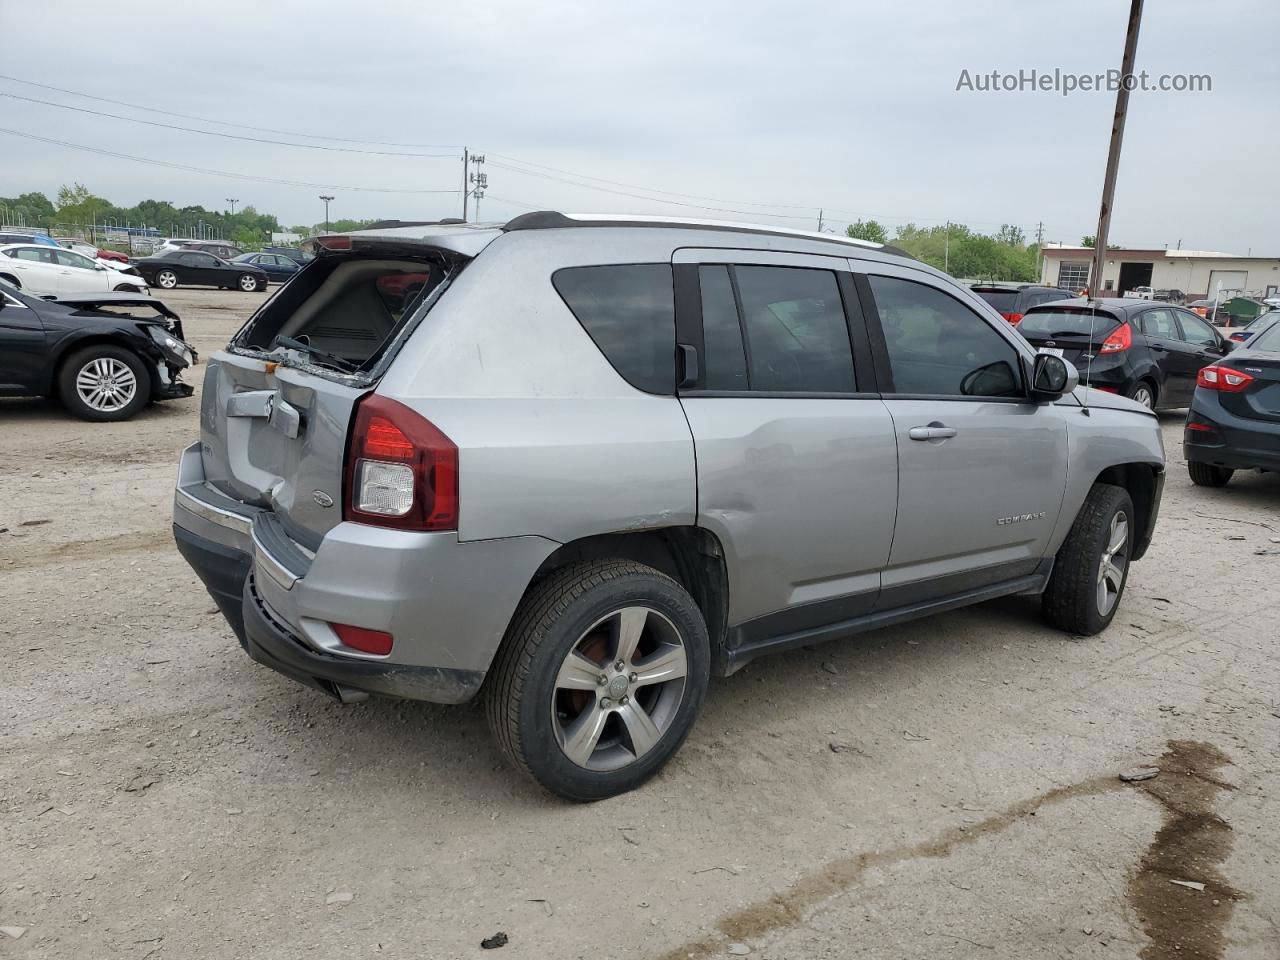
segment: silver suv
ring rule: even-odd
[[[1010,594],[1041,594],[1049,622],[1079,635],[1102,631],[1115,615],[1130,567],[1150,543],[1163,484],[1164,454],[1156,417],[1130,400],[1082,388],[1066,360],[1034,350],[985,302],[950,278],[889,247],[820,235],[724,224],[546,214],[526,214],[504,225],[390,223],[313,241],[316,258],[269,300],[207,365],[199,441],[183,451],[175,498],[175,538],[253,660],[347,702],[374,693],[453,704],[482,695],[496,739],[515,765],[560,796],[589,801],[635,788],[662,767],[690,731],[712,675],[727,676],[759,656]]]

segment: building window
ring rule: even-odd
[[[1064,261],[1059,265],[1058,286],[1065,289],[1078,290],[1088,286],[1090,267],[1089,261]]]

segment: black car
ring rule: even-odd
[[[182,249],[208,253],[224,260],[232,260],[240,256],[244,253],[242,249],[221,241],[182,240],[184,241],[175,241],[176,245]]]
[[[149,285],[169,290],[181,285],[211,286],[252,292],[266,289],[269,275],[260,267],[254,264],[231,263],[204,252],[182,249],[134,260],[132,265],[137,268]]]
[[[246,264],[256,266],[265,271],[270,279],[282,282],[292,278],[301,268],[301,264],[289,257],[282,255],[262,252],[242,254],[230,261],[234,264]]]
[[[1192,482],[1202,486],[1223,486],[1238,469],[1280,470],[1280,324],[1272,324],[1226,358],[1200,370],[1184,433],[1184,452]]]
[[[1072,299],[1076,297],[1075,293],[1066,289],[1028,284],[1002,283],[978,283],[971,285],[972,291],[990,304],[1011,324],[1017,325],[1028,310],[1035,306],[1048,302]]]
[[[1031,308],[1017,328],[1034,347],[1059,354],[1077,366],[1081,381],[1098,389],[1127,396],[1152,409],[1185,407],[1190,403],[1200,369],[1221,359],[1231,350],[1231,344],[1206,321],[1187,310],[1170,304],[1142,299],[1104,298],[1094,301],[1080,298]]]
[[[0,396],[45,396],[60,400],[72,414],[91,421],[127,420],[150,401],[191,397],[194,387],[181,381],[182,372],[197,361],[196,351],[183,340],[182,325],[176,313],[160,300],[141,293],[107,293],[75,295],[49,302],[26,294],[0,282]]]

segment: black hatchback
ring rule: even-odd
[[[1080,298],[1031,308],[1017,328],[1035,348],[1065,357],[1079,369],[1081,382],[1105,391],[1127,396],[1152,409],[1186,407],[1191,401],[1200,369],[1221,360],[1233,346],[1206,321],[1187,310],[1170,304],[1140,299],[1105,298],[1094,301]]]
[[[1200,486],[1222,486],[1240,469],[1280,470],[1280,324],[1273,324],[1226,358],[1201,370],[1184,431],[1184,450],[1191,479]]]

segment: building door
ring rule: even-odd
[[[1119,295],[1124,296],[1128,292],[1140,286],[1150,286],[1153,273],[1153,262],[1122,262],[1120,266],[1118,289]]]

